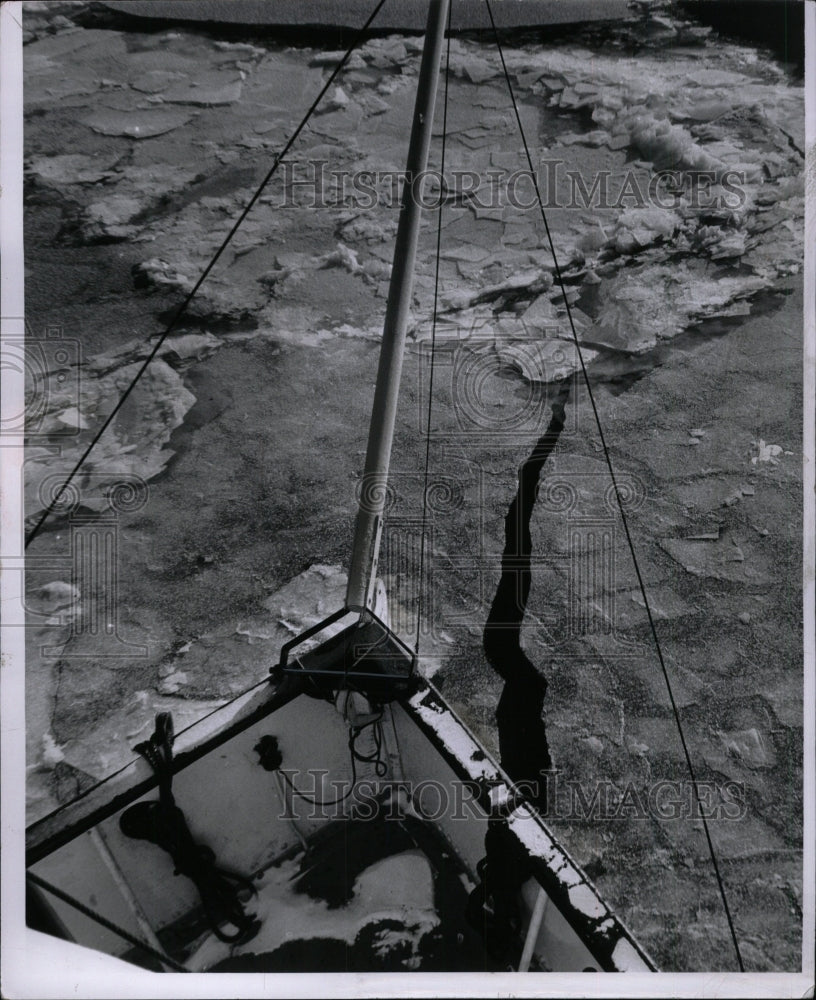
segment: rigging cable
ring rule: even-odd
[[[614,489],[622,523],[648,620],[672,709],[691,782],[694,796],[702,822],[724,910],[740,971],[745,971],[740,949],[724,885],[709,828],[701,802],[695,773],[654,621],[610,454],[605,438],[575,326],[562,274],[558,262],[527,140],[524,131],[515,96],[493,16],[490,0],[485,0],[492,29],[524,149],[554,265],[555,273],[564,301],[572,335],[604,455]]]
[[[333,83],[384,4],[386,0],[380,0],[333,71],[281,152],[275,157],[273,164],[200,276],[161,334],[145,360],[74,466],[67,478],[55,493],[37,522],[27,536],[24,548],[28,547],[41,530],[45,522],[59,503],[63,495],[94,447],[115,418],[139,380],[156,356],[169,334],[173,330],[250,211],[275,173]]]
[[[113,922],[102,916],[72,896],[41,878],[32,872],[27,870],[26,877],[29,882],[52,895],[131,944],[179,972],[188,973],[188,969],[168,955],[160,952]]]
[[[439,202],[438,215],[433,309],[431,340],[430,362],[423,485],[423,498],[420,543],[419,589],[418,593],[415,647],[415,654],[419,654],[420,631],[423,609],[423,593],[425,562],[425,549],[428,507],[428,484],[429,472],[433,394],[434,368],[439,282],[443,203],[447,200],[443,198],[443,192],[446,188],[445,179],[445,161],[447,122],[452,11],[454,0],[450,0],[448,12],[447,39],[441,152]]]

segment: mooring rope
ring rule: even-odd
[[[139,758],[137,754],[114,771],[90,785],[72,798],[60,804],[48,814],[38,821],[51,820],[61,812],[76,804],[80,800],[87,797],[107,783],[112,781],[135,764]],[[177,737],[199,725],[207,719],[248,695],[253,691],[269,684],[269,678],[267,677],[254,683],[245,689],[194,720],[176,734]]]

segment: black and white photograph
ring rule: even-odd
[[[2,471],[3,997],[367,996],[814,996],[814,512],[816,8],[799,0],[27,0],[0,7],[0,232],[2,260]]]

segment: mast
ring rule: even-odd
[[[442,48],[448,11],[449,0],[431,0],[419,76],[391,275],[360,500],[357,516],[345,605],[352,607],[371,607],[377,570],[383,513],[398,399],[408,318],[411,304],[414,267],[421,215],[420,192],[422,178],[427,168]]]

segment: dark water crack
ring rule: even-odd
[[[541,470],[555,447],[565,422],[564,406],[570,393],[568,382],[559,392],[552,406],[552,417],[547,428],[519,469],[517,490],[505,519],[505,545],[502,557],[502,573],[484,630],[483,640],[485,652],[490,665],[505,681],[496,714],[501,764],[515,782],[540,782],[542,773],[551,770],[552,764],[542,712],[547,681],[521,648],[521,628],[531,587],[531,560],[532,544],[530,522],[536,500]]]

